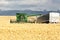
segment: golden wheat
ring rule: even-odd
[[[10,19],[16,19],[16,17],[14,16],[0,16],[0,40],[60,40],[60,24],[45,24],[31,23],[10,23]]]

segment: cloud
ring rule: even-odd
[[[60,8],[59,3],[60,5],[60,1],[58,0],[0,0],[0,9],[6,10],[4,9],[8,10],[9,9],[14,9],[18,10],[16,9],[23,10],[27,9],[36,10],[45,10],[43,9],[52,10],[56,10]]]
[[[20,4],[25,5],[23,4],[28,5],[35,5],[40,4],[38,5],[44,4],[48,1],[46,0],[4,0],[10,3],[16,3],[22,5]]]
[[[60,4],[60,0],[52,0],[53,4],[54,3]]]

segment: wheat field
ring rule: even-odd
[[[0,16],[0,40],[60,40],[60,24],[45,24],[31,23],[10,23],[10,19],[16,19],[16,17],[14,16]]]

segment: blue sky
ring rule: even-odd
[[[60,9],[60,0],[0,0],[0,9],[5,10],[28,10],[26,9],[33,10],[45,10],[43,9],[50,10],[56,10]]]

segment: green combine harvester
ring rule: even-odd
[[[37,14],[33,14],[29,15],[28,14],[24,13],[16,13],[16,21],[14,21],[10,20],[10,23],[18,23],[23,22],[27,23],[28,19],[29,16],[40,16],[42,14],[35,15]]]

